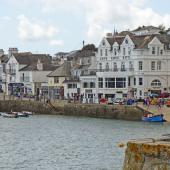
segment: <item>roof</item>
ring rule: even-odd
[[[132,40],[135,45],[135,48],[138,49],[148,48],[148,44],[152,41],[154,37],[157,37],[160,41],[162,43],[165,45],[166,49],[170,49],[170,45],[169,47],[170,41],[170,35],[162,34],[158,34],[154,35],[130,35],[131,40]],[[118,35],[115,36],[106,38],[109,43],[112,46],[116,41],[120,46],[124,40],[125,36],[116,36]]]
[[[19,64],[27,65],[31,65],[35,63],[37,63],[38,59],[43,63],[50,63],[51,61],[51,56],[44,54],[33,54],[29,52],[24,52],[26,53],[16,53],[12,55],[15,57]]]
[[[116,42],[120,45],[120,43],[121,45],[123,41],[125,37],[126,36],[115,36],[111,37],[108,37],[106,38],[109,43],[111,46]]]
[[[2,55],[1,57],[0,55],[0,59],[2,63],[7,63],[8,59],[9,61],[8,55]]]
[[[123,31],[119,33],[118,32],[118,36],[124,36],[129,35],[133,35],[133,33],[129,31]]]
[[[76,79],[72,78],[68,80],[64,80],[63,83],[76,83],[80,82],[80,80],[75,78]]]
[[[71,74],[71,63],[67,61],[64,62],[64,63],[55,70],[49,74],[48,73],[48,77],[69,77]]]
[[[20,71],[52,71],[56,69],[57,68],[59,67],[57,66],[55,66],[51,64],[43,64],[43,70],[39,70],[37,69],[37,65],[35,64],[31,65],[28,65],[25,67],[19,70]]]
[[[138,27],[138,28],[132,31],[133,32],[147,30],[152,30],[150,29],[161,30],[157,27],[151,26],[141,26],[143,27]]]

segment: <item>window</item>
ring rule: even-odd
[[[160,81],[156,79],[157,80],[153,80],[151,83],[151,86],[154,87],[160,87],[161,86],[161,82]]]
[[[126,86],[126,78],[116,78],[116,88],[125,88]]]
[[[58,77],[54,77],[54,83],[59,83],[59,78]]]
[[[99,69],[102,70],[102,63],[99,63]]]
[[[161,70],[161,61],[157,61],[157,70]]]
[[[114,52],[115,57],[117,55],[117,51],[115,47]]]
[[[121,64],[121,71],[125,71],[125,63],[123,61]]]
[[[134,78],[134,87],[136,84],[136,78]]]
[[[125,55],[125,48],[123,48],[123,55]]]
[[[140,92],[140,96],[142,96],[142,91],[140,89],[139,94]]]
[[[152,47],[152,54],[155,54],[155,47]]]
[[[105,50],[105,56],[107,56],[108,55],[107,50],[106,48]]]
[[[139,78],[139,85],[143,85],[143,78]]]
[[[128,86],[131,86],[131,81],[129,80],[131,80],[129,76],[128,81]]]
[[[103,78],[98,78],[98,84],[99,88],[103,88]]]
[[[83,85],[84,88],[88,88],[88,83],[86,82],[84,82]]]
[[[151,64],[151,70],[155,70],[155,61],[152,61]]]
[[[105,46],[105,41],[103,39],[102,45]]]
[[[160,50],[160,54],[162,55],[163,54],[163,50]]]
[[[127,40],[126,38],[125,43],[128,44],[128,39]]]
[[[109,63],[106,63],[106,69],[108,72],[109,68]]]
[[[103,53],[102,49],[100,49],[100,50],[100,54],[102,57]]]
[[[115,62],[114,61],[113,68],[114,66],[113,70],[115,71],[119,70],[117,68],[117,63]]]
[[[108,88],[115,88],[115,78],[105,78],[105,87]]]
[[[90,88],[95,88],[95,83],[94,82],[90,82]]]
[[[133,70],[133,62],[131,61],[129,61],[129,69],[132,70]]]
[[[158,56],[160,52],[160,48],[158,46],[157,48],[157,54]]]
[[[139,61],[139,70],[143,70],[143,62],[141,61]]]

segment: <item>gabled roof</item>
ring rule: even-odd
[[[49,74],[48,73],[48,77],[69,77],[71,74],[71,63],[67,61],[64,62],[64,63],[55,70]]]
[[[50,63],[51,61],[51,56],[44,54],[33,54],[29,52],[24,52],[26,53],[17,53],[13,54],[13,55],[19,64],[28,65],[33,65],[31,64],[37,63],[38,59],[43,63]]]
[[[111,37],[108,37],[106,38],[109,43],[111,46],[116,42],[120,45],[121,45],[125,37],[126,36],[115,36]]]

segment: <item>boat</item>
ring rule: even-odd
[[[29,117],[28,113],[22,112],[17,112],[18,117]]]
[[[6,118],[18,118],[18,114],[16,113],[12,113],[14,112],[10,113],[12,112],[8,113],[1,113],[1,117],[2,116]]]
[[[33,112],[27,111],[22,111],[23,114],[32,115],[33,115]]]
[[[150,114],[144,114],[146,115],[142,116],[142,121],[149,122],[164,122],[165,120],[163,116],[163,114],[156,115]]]

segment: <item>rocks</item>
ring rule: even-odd
[[[159,140],[155,140],[154,142],[151,140],[148,140],[144,141],[134,141],[128,142],[126,151],[125,156],[124,165],[123,170],[170,170],[170,142],[163,141]]]

